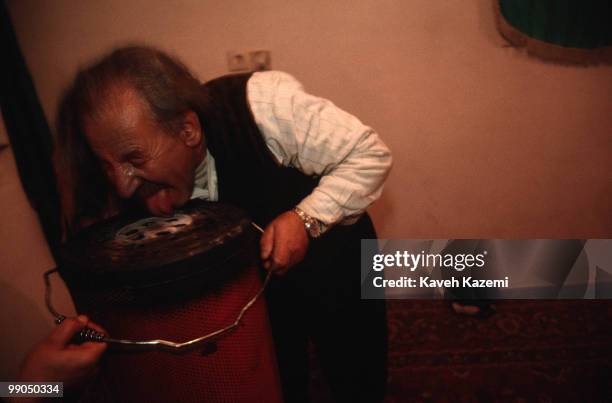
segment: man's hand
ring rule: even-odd
[[[309,240],[303,222],[296,212],[292,211],[287,211],[274,219],[265,229],[260,242],[261,248],[261,256],[264,268],[275,272],[278,274],[284,274],[288,269],[301,261],[304,257],[308,248]]]
[[[88,321],[87,317],[80,316],[76,318],[68,318],[55,328],[46,339],[35,345],[26,358],[22,366],[19,378],[24,381],[36,382],[53,381],[64,382],[66,387],[74,386],[94,374],[99,360],[106,347],[106,343],[94,342],[86,342],[79,345],[69,344],[73,336],[86,326],[98,331],[104,332],[100,327]]]

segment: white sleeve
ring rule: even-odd
[[[319,185],[305,198],[298,205],[303,211],[328,225],[352,221],[363,213],[367,207],[379,197],[392,163],[390,150],[370,127],[364,125],[355,117],[340,109],[328,100],[307,94],[300,83],[288,74],[275,71],[253,73],[247,85],[247,98],[257,125],[268,147],[281,165],[295,167],[305,174],[321,176]]]

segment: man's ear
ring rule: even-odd
[[[203,140],[203,135],[202,130],[199,119],[196,113],[190,110],[184,113],[180,135],[183,142],[189,147],[197,147],[201,145]]]

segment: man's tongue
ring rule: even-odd
[[[148,210],[154,214],[167,215],[171,215],[173,212],[173,208],[172,203],[168,189],[161,189],[146,199],[146,203]]]

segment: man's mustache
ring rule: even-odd
[[[142,182],[135,192],[134,191],[134,196],[138,199],[143,200],[153,195],[166,186],[153,182],[142,180]]]

